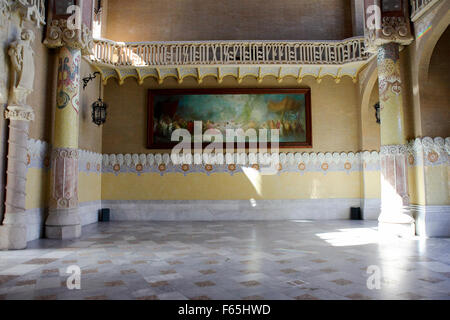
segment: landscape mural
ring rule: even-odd
[[[224,90],[220,91],[208,90],[170,90],[150,91],[149,98],[149,148],[162,148],[177,144],[171,140],[172,132],[177,129],[185,129],[194,135],[194,121],[201,121],[203,133],[207,130],[216,130],[222,134],[225,142],[226,129],[255,129],[258,134],[260,129],[268,129],[268,138],[270,142],[270,129],[279,129],[279,136],[280,146],[290,146],[311,147],[310,100],[310,90],[266,90]]]

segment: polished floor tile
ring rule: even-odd
[[[119,299],[162,300],[209,300],[213,299],[244,300],[290,299],[297,300],[337,299],[342,300],[395,299],[450,299],[450,239],[422,239],[380,238],[374,221],[284,221],[242,222],[121,222],[101,223],[84,227],[81,239],[68,241],[38,240],[30,243],[26,251],[0,251],[0,300],[32,299],[41,300],[67,299],[88,300]],[[73,270],[80,270],[80,289],[69,289],[67,283],[74,284]]]

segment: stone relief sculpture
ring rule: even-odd
[[[10,105],[20,105],[25,106],[28,95],[33,91],[34,85],[35,66],[34,63],[34,53],[31,46],[34,39],[34,33],[30,30],[27,29],[22,31],[20,39],[12,43],[8,52],[10,57],[12,66],[15,73],[13,78],[11,90]]]

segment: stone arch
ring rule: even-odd
[[[360,122],[361,136],[361,150],[379,150],[379,128],[377,123],[376,125],[375,110],[373,107],[374,103],[373,99],[374,95],[378,95],[378,73],[376,60],[374,59],[367,67],[364,71],[363,77],[360,80],[360,90],[359,95],[361,123]]]
[[[448,27],[450,23],[450,10],[442,5],[434,10],[438,10],[429,14],[433,17],[422,22],[422,30],[431,25],[431,30],[421,38],[416,41],[416,55],[415,63],[417,67],[416,74],[416,88],[420,110],[420,130],[421,136],[429,136],[433,137],[440,136],[446,137],[450,135],[448,128],[448,112],[444,111],[448,108],[448,76],[449,72],[444,51],[448,52],[450,35],[450,31]],[[445,2],[449,8],[449,3]]]
[[[438,42],[450,24],[450,3],[444,1],[442,5],[447,7],[440,7],[436,8],[436,14],[429,20],[424,20],[417,28],[419,32],[420,29],[425,29],[431,25],[431,31],[426,34],[421,38],[416,40],[416,49],[417,55],[415,61],[418,68],[419,80],[419,84],[427,81],[429,72],[429,67],[434,50]],[[426,30],[421,30],[422,32]]]

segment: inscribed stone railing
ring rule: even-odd
[[[421,16],[430,8],[436,3],[442,0],[411,0],[411,21],[415,21]]]
[[[365,51],[364,37],[357,37],[339,41],[224,41],[168,42],[150,42],[126,43],[100,39],[95,40],[94,53],[91,58],[93,62],[116,66],[149,66],[224,65],[250,65],[254,64],[263,65],[297,64],[308,65],[342,65],[348,63],[368,60],[370,54]]]

